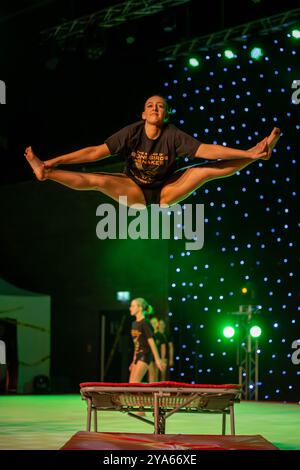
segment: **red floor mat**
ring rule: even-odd
[[[240,435],[233,436],[207,435],[189,435],[175,434],[163,435],[145,434],[123,433],[77,432],[60,450],[155,450],[159,449],[172,450],[182,450],[186,449],[199,450],[277,450],[279,449],[259,435],[250,436]]]

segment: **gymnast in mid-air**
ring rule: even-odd
[[[280,136],[280,129],[275,127],[270,134],[253,147],[247,150],[236,149],[220,145],[203,143],[178,128],[169,122],[169,111],[167,101],[161,95],[153,95],[146,100],[140,121],[136,122],[125,127],[106,139],[103,144],[84,148],[71,153],[43,161],[36,156],[31,147],[27,147],[24,154],[36,177],[40,181],[51,180],[75,190],[92,190],[101,192],[118,202],[125,203],[119,200],[120,196],[127,196],[124,199],[129,207],[136,204],[146,207],[152,204],[158,204],[162,207],[167,207],[182,201],[208,181],[233,175],[258,159],[268,160]],[[91,173],[68,171],[56,168],[62,164],[77,164],[97,161],[115,154],[122,155],[125,159],[124,173],[115,173],[103,172]],[[178,159],[186,156],[204,159],[205,163],[177,169]]]

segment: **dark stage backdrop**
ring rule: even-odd
[[[117,301],[117,291],[129,291],[132,298],[141,296],[146,298],[159,313],[167,314],[168,280],[168,242],[164,240],[99,240],[96,235],[96,226],[100,219],[96,214],[97,205],[111,201],[100,193],[73,191],[50,182],[40,183],[34,181],[0,187],[2,229],[1,230],[1,275],[8,281],[18,286],[51,295],[51,363],[52,389],[61,392],[75,390],[81,380],[99,379],[100,369],[100,312],[120,310],[120,321],[125,311],[128,317],[125,324],[129,338],[130,326],[128,304]],[[117,380],[120,372],[113,361],[110,376]],[[126,344],[126,354],[128,354],[128,344]]]

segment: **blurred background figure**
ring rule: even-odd
[[[159,320],[158,329],[159,333],[164,337],[165,345],[166,343],[166,355],[164,358],[165,369],[164,370],[160,372],[160,381],[164,381],[169,379],[169,375],[170,367],[171,369],[174,365],[174,347],[173,338],[170,331],[170,328],[165,319],[164,320],[163,318]]]
[[[129,381],[131,383],[140,383],[149,368],[151,363],[155,364],[157,370],[163,370],[164,366],[159,355],[153,336],[153,330],[145,317],[150,307],[147,301],[142,298],[136,298],[131,301],[130,309],[130,315],[135,317],[135,321],[132,321],[131,334],[134,344],[134,349],[133,360],[129,367],[130,374]]]
[[[164,371],[166,367],[166,363],[167,347],[166,338],[159,330],[159,321],[160,321],[154,313],[149,315],[149,321],[153,329],[153,337],[164,368]],[[149,383],[151,382],[155,382],[159,381],[159,372],[160,372],[155,362],[153,361],[149,364],[148,375],[148,379]]]

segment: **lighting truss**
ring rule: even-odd
[[[106,29],[116,27],[126,22],[139,19],[146,16],[161,12],[168,8],[174,7],[188,3],[192,0],[126,0],[126,1],[106,8],[96,12],[78,18],[47,29],[41,32],[43,42],[52,39],[59,41],[65,40],[69,38],[81,38],[91,26]]]
[[[186,56],[196,52],[208,50],[211,48],[217,47],[229,41],[236,40],[242,41],[255,33],[263,36],[273,32],[282,30],[300,21],[300,8],[298,8],[278,14],[225,29],[224,30],[193,38],[179,43],[164,47],[159,49],[160,60],[163,61],[176,59],[177,57]]]
[[[239,313],[241,321],[237,349],[237,361],[239,377],[239,382],[242,392],[242,397],[246,400],[258,400],[259,374],[259,353],[258,338],[252,338],[249,330],[251,321],[254,314],[260,313],[256,306],[250,305],[239,305]]]

